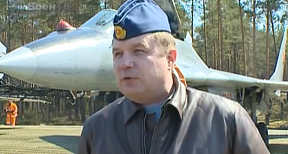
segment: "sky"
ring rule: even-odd
[[[189,18],[192,19],[191,11],[191,7],[192,3],[191,3],[192,1],[191,0],[187,3],[183,2],[183,0],[178,0],[178,2],[182,7],[188,15]],[[195,16],[194,19],[194,23],[192,23],[196,26],[200,26],[202,23],[199,16]]]

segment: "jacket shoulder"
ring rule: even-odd
[[[199,97],[197,103],[197,107],[202,109],[205,110],[216,110],[220,112],[221,113],[228,113],[235,114],[235,112],[242,106],[237,102],[232,100],[215,94],[203,91],[188,87],[187,89],[187,93],[188,97],[193,97],[197,94]]]
[[[124,99],[124,95],[123,97],[121,97],[115,100],[111,103],[107,105],[98,111],[93,114],[87,119],[85,123],[88,123],[89,126],[89,123],[98,123],[97,126],[98,124],[99,126],[99,122],[104,120],[105,121],[110,114],[115,113],[114,111],[118,108],[119,108],[119,106]]]
[[[79,150],[78,153],[90,153],[89,150],[92,149],[93,145],[99,142],[99,141],[102,137],[103,133],[106,129],[107,122],[108,120],[107,119],[111,117],[111,115],[115,114],[115,111],[118,110],[119,103],[120,105],[124,98],[122,97],[117,99],[108,105],[104,107],[92,115],[88,118],[87,119],[83,125],[82,131],[81,134],[79,141],[78,150]]]

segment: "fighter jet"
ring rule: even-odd
[[[112,66],[112,53],[111,48],[113,32],[113,20],[116,10],[110,9],[104,9],[91,18],[79,27],[68,31],[67,33],[62,33],[54,32],[47,36],[18,48],[0,58],[0,72],[4,73],[24,81],[44,87],[71,91],[76,99],[77,96],[76,91],[82,91],[82,95],[89,97],[93,92],[96,96],[97,91],[119,91],[114,77]],[[265,108],[270,103],[270,99],[278,98],[280,94],[280,90],[288,90],[288,82],[283,82],[283,71],[285,60],[285,51],[287,35],[287,28],[285,31],[282,41],[275,69],[270,79],[268,80],[259,79],[231,73],[217,70],[208,67],[197,54],[192,45],[192,38],[188,32],[185,38],[179,32],[180,26],[172,26],[179,24],[179,19],[173,0],[169,1],[169,5],[165,4],[166,0],[156,0],[167,14],[171,24],[172,32],[175,32],[175,38],[178,54],[176,64],[180,75],[184,77],[188,86],[229,98],[243,104],[247,103],[251,105],[251,117],[257,124],[255,104],[263,104]],[[267,131],[266,127],[262,130]]]

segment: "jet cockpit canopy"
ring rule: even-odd
[[[113,19],[116,13],[116,10],[110,9],[103,9],[79,27],[79,29],[87,28],[91,28],[104,33],[113,35],[113,29],[114,31],[113,23]]]

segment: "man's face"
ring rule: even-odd
[[[171,61],[171,57],[162,53],[165,51],[160,51],[161,49],[154,39],[150,34],[146,34],[140,36],[123,41],[113,40],[113,67],[119,89],[126,96],[132,98],[143,97],[147,95],[152,97],[154,93],[154,95],[165,86],[167,78],[171,77],[171,73],[175,59]]]

